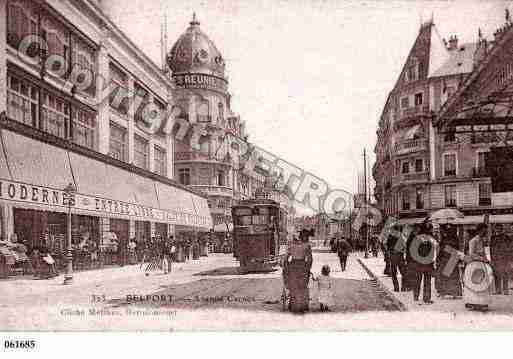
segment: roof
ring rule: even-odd
[[[449,51],[450,56],[441,66],[432,73],[430,77],[438,77],[462,74],[468,73],[472,72],[473,62],[473,58],[477,47],[477,43],[467,43],[462,45],[457,49]]]

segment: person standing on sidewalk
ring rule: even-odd
[[[341,271],[345,271],[346,269],[348,256],[352,249],[351,245],[348,242],[344,237],[340,237],[337,244],[337,253],[339,257],[341,267]]]
[[[506,235],[502,224],[499,223],[494,225],[494,232],[490,242],[490,247],[491,263],[495,273],[495,284],[496,294],[502,294],[509,295],[509,278],[511,275],[511,266],[513,262],[513,242],[510,236]]]
[[[396,229],[394,232],[389,234],[386,243],[386,245],[390,263],[390,275],[391,273],[394,288],[394,292],[399,292],[402,288],[406,288],[406,276],[404,254],[404,249],[405,245],[399,242],[404,240],[393,233],[400,233],[399,229]],[[401,289],[399,286],[399,282],[397,276],[398,270],[401,275]]]
[[[423,283],[423,302],[426,304],[432,304],[431,296],[432,276],[434,271],[435,253],[436,246],[432,234],[432,227],[429,222],[425,222],[420,226],[418,235],[412,241],[410,250],[412,257],[412,264],[414,272],[413,294],[415,303],[419,301],[421,284]]]

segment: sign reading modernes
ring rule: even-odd
[[[139,220],[148,220],[181,225],[211,227],[211,219],[207,217],[187,213],[180,211],[166,211],[137,204],[132,203],[101,198],[77,193],[74,207],[79,210],[89,211],[93,216],[94,212],[98,215],[121,215],[133,218]],[[6,180],[0,178],[0,199],[19,202],[31,203],[56,207],[67,207],[64,200],[64,191]]]

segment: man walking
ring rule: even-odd
[[[344,237],[340,237],[337,244],[337,254],[338,254],[341,266],[341,271],[345,271],[346,269],[347,262],[347,258],[352,249],[351,245],[348,242]]]

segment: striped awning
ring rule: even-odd
[[[212,229],[212,219],[206,198],[176,186],[142,176],[125,169],[51,145],[42,142],[5,129],[0,129],[0,200],[14,202],[22,207],[46,211],[67,212],[68,208],[64,200],[64,188],[70,183],[74,184],[77,190],[73,212],[77,214],[148,221]]]

